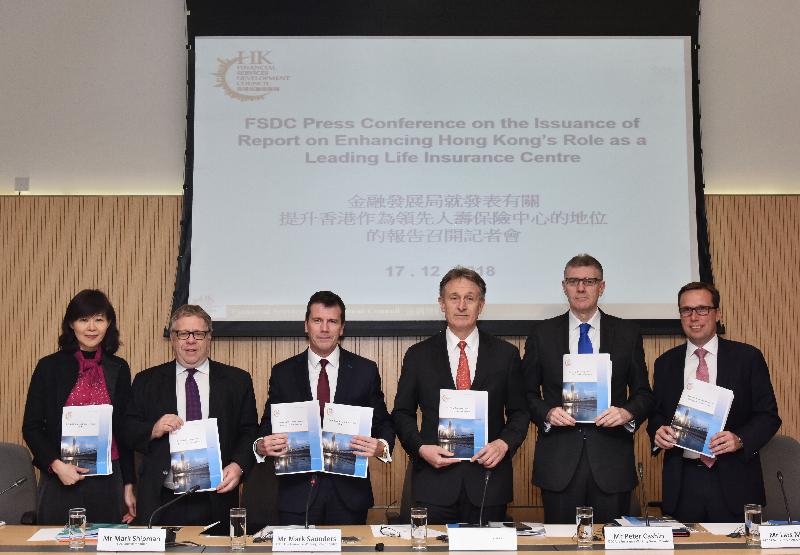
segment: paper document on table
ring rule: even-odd
[[[397,537],[401,539],[410,540],[411,538],[411,524],[398,524],[396,525],[370,525],[373,537],[378,538]],[[427,538],[435,538],[446,533],[442,530],[427,527]]]
[[[27,541],[33,542],[40,541],[57,541],[58,534],[61,532],[62,528],[61,527],[57,528],[41,528],[36,531]]]

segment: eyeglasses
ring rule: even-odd
[[[567,278],[564,278],[564,283],[569,286],[575,287],[582,283],[586,287],[594,287],[600,284],[603,280],[599,278],[580,278],[571,277]]]
[[[386,525],[382,525],[379,530],[380,534],[390,537],[401,537],[401,532],[396,529]]]
[[[191,336],[198,340],[203,340],[211,332],[208,330],[191,331],[183,330],[173,330],[172,334],[181,340],[187,340]]]
[[[711,310],[716,310],[717,307],[709,306],[698,306],[696,307],[679,307],[679,313],[681,317],[690,317],[693,312],[700,316],[704,316],[709,314]]]

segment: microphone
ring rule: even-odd
[[[792,519],[786,494],[784,486],[783,474],[779,469],[777,472],[777,476],[782,494],[787,516],[787,524],[792,525]]]
[[[650,527],[649,518],[649,501],[648,501],[645,487],[644,478],[643,463],[638,461],[637,466],[637,472],[640,485],[640,505],[644,508],[645,525]]]
[[[185,493],[176,495],[175,498],[164,504],[156,508],[151,514],[148,523],[148,529],[151,529],[154,518],[157,514],[166,508],[195,493],[200,489],[200,485],[195,485],[187,491]],[[171,540],[167,537],[167,543]],[[174,538],[170,541],[174,542]],[[169,531],[168,529],[168,537],[169,536]]]
[[[27,481],[28,477],[21,477],[9,486],[2,491],[1,490],[0,495],[2,495],[15,488],[18,487]]]
[[[310,486],[309,491],[307,498],[305,510],[305,528],[308,529],[309,527],[309,513],[312,496],[318,477],[317,473],[313,473],[309,481]]]
[[[482,519],[488,485],[492,472],[493,471],[489,469],[485,471],[485,479],[480,508],[479,515],[479,521],[478,526],[481,527],[483,526]]]

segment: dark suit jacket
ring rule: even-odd
[[[440,333],[410,347],[404,358],[392,415],[398,438],[413,462],[413,495],[415,501],[440,505],[453,505],[457,500],[463,483],[471,503],[480,506],[484,485],[485,469],[477,463],[461,462],[436,470],[417,454],[421,445],[438,445],[439,405],[440,389],[456,389],[450,368],[445,332]],[[521,374],[519,353],[516,347],[489,334],[480,332],[478,356],[471,389],[488,391],[488,441],[502,439],[509,445],[509,452],[493,470],[486,494],[486,505],[503,505],[513,500],[512,457],[527,435],[529,418],[525,404],[523,379]],[[417,425],[417,407],[422,411],[421,431]]]
[[[380,375],[376,363],[340,348],[340,356],[337,383],[333,403],[373,408],[371,437],[385,439],[391,451],[394,446],[395,436],[382,392]],[[268,397],[262,417],[258,437],[271,434],[271,404],[312,400],[308,368],[308,350],[281,362],[273,367],[270,376]],[[374,502],[370,479],[325,474],[325,478],[332,481],[339,495],[349,509],[356,511],[363,511],[373,506]],[[278,476],[279,489],[278,506],[280,511],[304,512],[309,489],[309,477],[304,474]],[[273,464],[270,459],[266,464]]]
[[[742,438],[744,447],[736,452],[719,456],[715,464],[723,487],[720,493],[730,511],[739,512],[746,503],[766,504],[760,460],[758,452],[778,430],[781,423],[767,365],[761,351],[749,345],[719,338],[716,385],[733,390],[734,397],[725,428]],[[652,440],[657,429],[671,423],[683,389],[685,360],[687,348],[685,344],[667,351],[656,360],[654,366],[654,385],[655,407],[648,423],[648,432]],[[680,492],[683,449],[673,448],[665,451],[662,481],[663,511],[669,515],[675,510]]]
[[[28,392],[22,426],[23,437],[33,455],[33,462],[45,475],[52,461],[60,458],[62,410],[78,379],[79,365],[72,352],[59,351],[40,360],[33,373]],[[126,361],[116,356],[103,353],[101,363],[107,388],[113,408],[112,431],[119,452],[123,483],[127,484],[135,482],[135,477],[132,451],[128,448],[124,428],[124,418],[129,400],[131,388],[130,370]]]
[[[630,492],[637,483],[633,442],[634,435],[623,426],[609,428],[597,427],[592,424],[569,427],[552,427],[545,433],[545,420],[549,409],[562,405],[563,355],[569,353],[568,312],[559,316],[537,323],[526,341],[523,368],[527,382],[527,397],[532,421],[537,424],[539,431],[535,452],[533,483],[543,489],[559,492],[568,485],[576,470],[584,444],[592,473],[600,489],[608,493]],[[611,405],[628,410],[632,414],[637,428],[647,417],[653,402],[644,355],[642,338],[638,327],[633,323],[601,312],[600,331],[600,352],[609,353],[612,363]]]
[[[141,371],[133,380],[132,395],[126,418],[127,436],[133,448],[143,455],[139,472],[139,484],[137,490],[137,522],[147,523],[152,513],[160,504],[161,489],[170,467],[169,434],[151,441],[152,427],[163,414],[177,414],[175,361]],[[222,468],[235,461],[246,474],[254,462],[252,444],[256,437],[257,414],[251,376],[244,370],[210,360],[209,371],[209,418],[217,418]],[[214,519],[227,522],[229,508],[238,506],[238,488],[225,494],[210,494]]]

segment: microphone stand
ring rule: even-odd
[[[478,526],[483,528],[482,519],[488,485],[492,471],[490,470],[486,470],[485,475],[485,480],[480,508],[479,515],[479,521]]]
[[[783,476],[782,472],[779,469],[777,472],[777,476],[782,494],[786,512],[787,516],[787,524],[792,525],[792,518],[790,512],[788,501],[785,490]]]
[[[643,463],[639,462],[637,465],[637,472],[639,480],[640,486],[640,504],[643,509],[644,513],[645,521],[645,525],[649,527],[650,526],[649,517],[649,503],[647,497],[644,479]]]
[[[148,529],[152,529],[152,524],[155,516],[163,510],[168,507],[197,492],[201,486],[195,485],[183,494],[176,495],[175,498],[164,504],[158,507],[152,512],[148,522]],[[165,543],[174,543],[176,539],[176,531],[166,527],[167,532],[166,536]]]
[[[28,477],[21,477],[16,481],[2,491],[1,490],[0,495],[3,495],[15,488],[18,487],[27,481]]]
[[[312,496],[318,477],[316,473],[313,473],[309,481],[310,485],[309,492],[307,498],[305,510],[305,528],[308,529],[309,527],[309,513]]]

